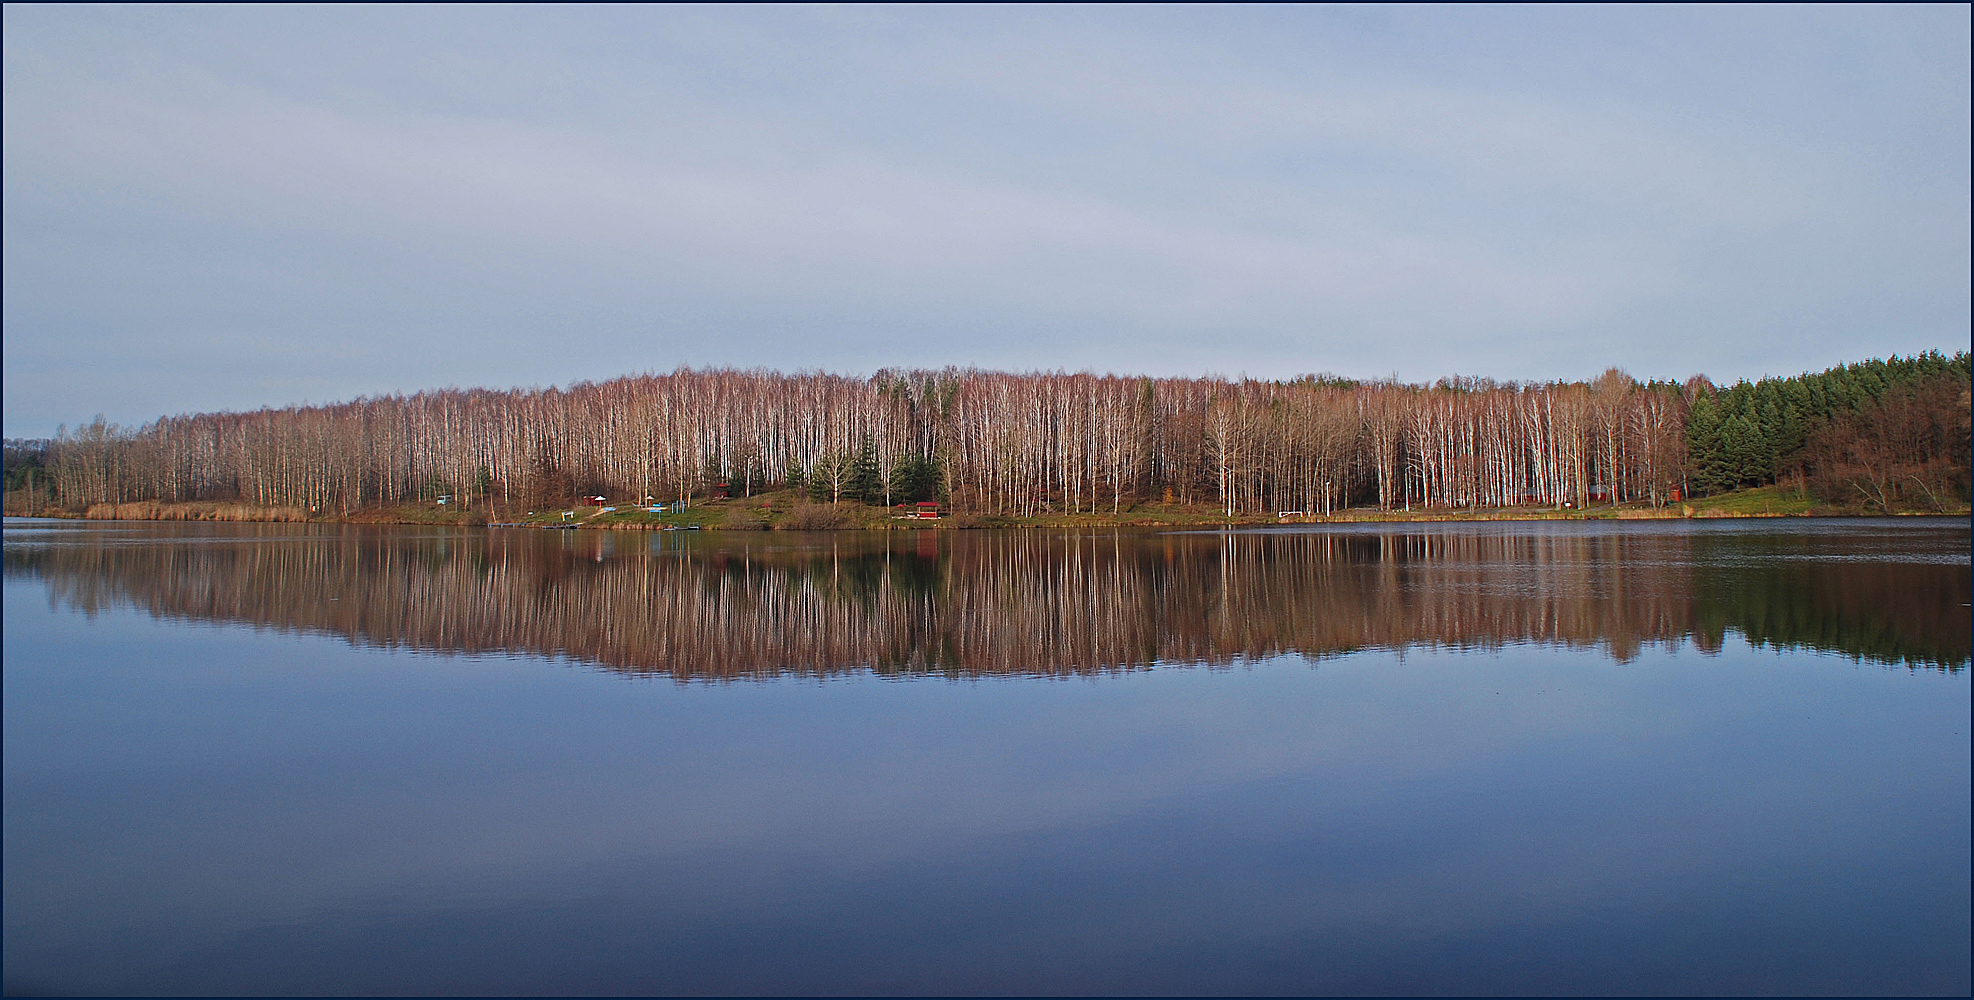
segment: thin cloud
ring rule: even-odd
[[[693,363],[866,370],[895,363],[1285,374],[1321,369],[1422,378],[1460,369],[1513,377],[1583,376],[1615,363],[1652,375],[1790,370],[1955,342],[1968,324],[1967,162],[1941,167],[1928,128],[1965,148],[1965,99],[1862,124],[1847,104],[1823,134],[1808,128],[1830,83],[1799,67],[1806,102],[1738,90],[1714,104],[1678,86],[1625,80],[1688,69],[1650,43],[1626,49],[1576,13],[1541,22],[1535,43],[1479,29],[1464,43],[1430,18],[1296,20],[1268,38],[1259,13],[1198,24],[1168,13],[959,12],[354,12],[92,11],[7,11],[6,413],[9,435],[127,406],[115,419],[470,382],[531,384]],[[1904,68],[1932,14],[1904,11],[1859,53],[1883,61],[1886,100],[1965,77],[1965,44]],[[1527,68],[1511,45],[1575,46],[1607,55],[1613,73]],[[1800,59],[1771,19],[1709,24]],[[131,353],[153,359],[146,379],[100,360]]]

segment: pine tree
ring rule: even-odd
[[[1728,472],[1718,406],[1710,394],[1702,392],[1694,400],[1687,421],[1687,452],[1691,483],[1704,495],[1731,488],[1732,478]]]
[[[1741,414],[1735,414],[1722,422],[1720,437],[1722,444],[1721,474],[1727,488],[1761,482],[1766,476],[1767,464],[1763,438],[1755,423]]]
[[[810,498],[818,502],[836,502],[851,493],[848,488],[852,463],[849,457],[841,452],[828,452],[819,458],[811,470],[808,479],[808,490]]]
[[[866,503],[882,503],[884,499],[884,490],[873,442],[869,437],[865,437],[859,451],[851,462],[844,494]]]
[[[930,459],[920,455],[909,454],[900,457],[894,465],[891,477],[893,497],[900,502],[918,501],[935,499],[940,495],[938,465]]]

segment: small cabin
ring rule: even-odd
[[[936,519],[940,517],[940,504],[935,501],[920,501],[915,506],[915,516],[920,519]]]
[[[607,498],[600,496],[586,496],[581,498],[581,505],[602,507],[607,501]]]
[[[723,482],[713,484],[711,491],[711,495],[713,499],[727,499],[730,495],[730,484]]]

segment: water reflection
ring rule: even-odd
[[[1759,645],[1833,651],[1871,662],[1958,670],[1969,662],[1968,530],[1964,522],[1892,523],[1411,526],[1405,529],[1207,533],[904,532],[875,535],[720,535],[203,525],[8,525],[5,573],[45,580],[53,601],[88,614],[127,601],[155,616],[332,634],[360,644],[453,653],[522,653],[569,657],[627,673],[715,679],[865,670],[980,675],[1088,674],[1168,663],[1224,664],[1285,653],[1316,657],[1369,648],[1486,648],[1521,642],[1600,650],[1624,662],[1646,645],[1690,642],[1717,651],[1732,631]]]

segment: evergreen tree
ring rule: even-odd
[[[900,457],[893,467],[891,479],[894,500],[901,502],[919,501],[937,499],[941,491],[939,482],[940,474],[937,464],[925,456],[913,454]]]
[[[1761,398],[1755,408],[1755,418],[1751,426],[1755,429],[1758,439],[1758,482],[1767,483],[1776,479],[1780,457],[1785,453],[1785,441],[1787,430],[1779,390],[1774,385],[1767,385],[1761,393]]]
[[[843,494],[866,503],[881,503],[885,500],[883,482],[880,475],[874,444],[867,436],[860,449],[851,462]]]
[[[850,457],[841,452],[829,452],[820,457],[809,472],[808,481],[808,491],[812,501],[833,503],[850,494],[849,486],[852,463]]]
[[[1718,405],[1710,394],[1702,392],[1694,400],[1686,423],[1689,479],[1701,494],[1708,494],[1731,488],[1733,476],[1728,472]]]
[[[1725,488],[1755,484],[1765,480],[1770,465],[1766,458],[1765,442],[1755,422],[1740,414],[1735,414],[1722,422],[1720,434],[1721,446],[1721,478],[1725,483]]]

